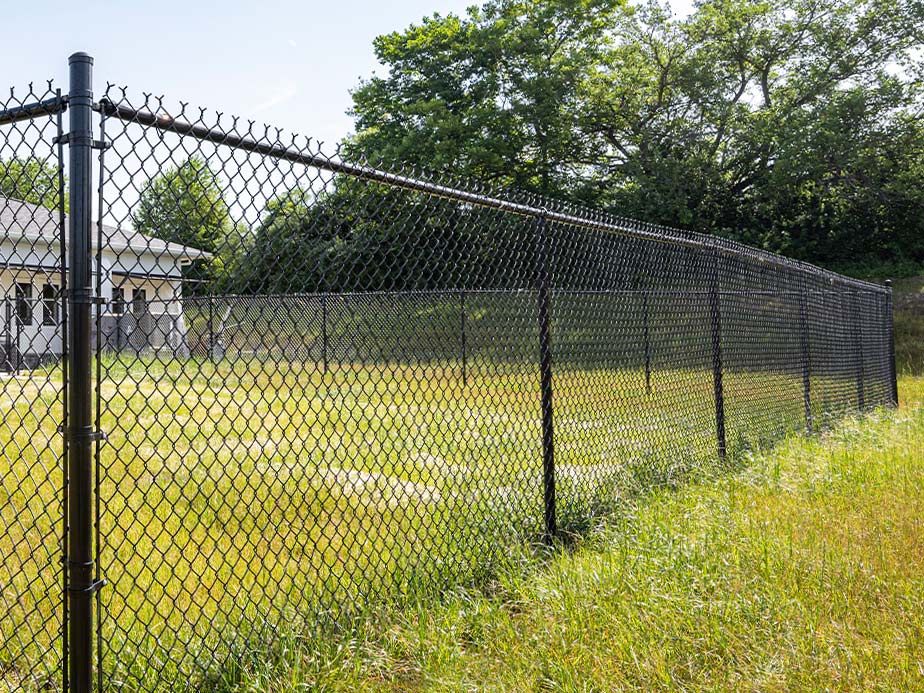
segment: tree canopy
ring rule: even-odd
[[[192,157],[179,166],[168,169],[161,174],[151,179],[142,194],[134,214],[134,222],[136,229],[150,236],[211,252],[216,251],[227,235],[230,224],[230,215],[228,206],[222,195],[222,188],[217,176],[201,158]]]
[[[0,160],[0,197],[24,201],[54,210],[58,207],[61,189],[58,166],[36,157],[15,157],[8,160]],[[65,195],[65,209],[68,203]]]
[[[376,38],[375,51],[388,73],[363,80],[353,92],[356,133],[349,144],[353,152],[371,160],[400,161],[606,207],[618,213],[735,238],[823,263],[904,257],[924,261],[924,222],[916,212],[924,201],[924,108],[920,44],[924,35],[924,4],[919,0],[700,0],[690,16],[680,19],[656,1],[634,6],[619,0],[492,0],[462,17],[434,15],[405,30]]]
[[[186,272],[187,278],[202,281],[224,280],[231,271],[231,266],[241,245],[241,232],[232,222],[229,206],[224,198],[222,184],[218,176],[202,158],[191,157],[180,165],[169,169],[151,179],[143,191],[133,215],[134,228],[146,235],[212,253],[214,257],[207,263],[198,260]]]

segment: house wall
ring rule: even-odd
[[[182,283],[177,279],[161,279],[127,276],[113,273],[108,294],[110,300],[100,318],[104,349],[115,351],[125,351],[167,350],[184,357],[188,355],[185,320],[182,311]],[[123,299],[122,312],[118,312],[114,296],[121,289]],[[143,291],[144,306],[136,306],[135,299],[139,291]]]
[[[106,312],[112,312],[112,300],[114,296],[113,289],[122,289],[126,303],[126,310],[130,309],[134,297],[139,289],[144,290],[149,311],[154,314],[161,314],[166,313],[178,315],[182,312],[182,282],[176,279],[167,279],[143,278],[113,274],[109,283],[109,292],[103,291],[104,298],[108,299],[111,303],[106,307]]]
[[[56,292],[60,292],[60,276],[50,272],[0,269],[0,342],[0,352],[3,362],[7,364],[18,360],[25,363],[25,357],[49,354],[60,354],[62,350],[62,336],[60,304],[53,306],[49,316],[55,320],[54,324],[45,324],[45,306],[42,300],[42,290],[45,285],[51,285]],[[31,286],[32,298],[27,302],[32,311],[30,324],[24,324],[17,319],[17,308],[15,284],[26,283]]]
[[[58,298],[57,322],[52,325],[44,324],[42,293],[45,284],[60,290],[60,257],[56,250],[39,246],[16,246],[6,241],[0,245],[0,355],[0,370],[8,370],[13,359],[18,358],[27,364],[63,353],[60,294]],[[105,303],[97,308],[100,325],[113,313],[113,288],[122,288],[125,295],[125,312],[132,315],[132,300],[138,290],[143,289],[146,295],[143,319],[136,320],[135,326],[150,333],[151,339],[141,345],[153,348],[165,346],[182,351],[186,331],[182,313],[182,284],[177,261],[173,258],[144,257],[126,250],[119,256],[107,249],[102,254],[101,295]],[[32,288],[32,315],[31,324],[21,324],[16,318],[16,283],[29,283]],[[127,276],[131,273],[169,276]],[[124,321],[123,328],[131,322],[129,318]],[[97,271],[94,257],[94,276]],[[14,264],[27,267],[9,267]]]

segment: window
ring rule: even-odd
[[[122,315],[125,311],[125,289],[121,287],[113,287],[112,292],[111,310],[114,315]]]
[[[24,326],[31,326],[33,319],[32,292],[32,285],[29,283],[23,283],[17,282],[15,288],[16,305],[17,317],[20,324]]]
[[[56,287],[50,284],[44,284],[42,291],[42,310],[43,308],[42,323],[45,326],[56,326],[59,322],[59,310],[58,293]]]
[[[146,293],[146,289],[136,289],[133,291],[132,308],[133,313],[140,313],[145,310],[147,301]]]

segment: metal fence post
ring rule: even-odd
[[[553,407],[552,394],[552,368],[551,347],[549,255],[548,248],[549,244],[546,215],[542,214],[536,221],[535,242],[536,246],[535,261],[540,362],[540,375],[542,426],[543,470],[544,540],[548,545],[553,542],[557,533],[556,516]]]
[[[5,296],[3,301],[4,305],[4,354],[3,371],[12,372],[12,326],[11,322],[12,318],[11,302],[9,296]]]
[[[322,356],[324,373],[328,373],[328,316],[327,293],[322,293],[321,297],[322,319]]]
[[[649,302],[647,289],[643,289],[643,309],[644,331],[644,348],[645,370],[646,393],[651,395],[651,353],[650,330]]]
[[[215,361],[215,341],[214,318],[214,297],[210,294],[204,298],[206,299],[208,306],[208,328],[209,332],[208,341],[208,357],[210,361]]]
[[[68,135],[70,184],[69,275],[68,313],[70,317],[68,373],[70,378],[68,412],[68,509],[69,517],[68,546],[68,600],[70,685],[73,693],[91,693],[93,685],[93,595],[98,585],[94,583],[93,522],[93,482],[92,453],[95,436],[92,413],[92,352],[91,348],[93,285],[91,268],[92,182],[92,73],[93,59],[85,53],[75,53],[70,57],[69,112],[70,131]]]
[[[855,365],[858,409],[861,411],[865,410],[864,371],[863,361],[864,359],[861,330],[860,295],[860,290],[852,291],[853,307],[854,339]]]
[[[807,314],[806,295],[804,283],[804,277],[800,281],[799,311],[800,315],[800,342],[804,405],[806,429],[810,434],[813,430],[813,423],[811,399],[811,376],[810,345]]]
[[[14,357],[13,366],[13,371],[16,376],[22,367],[21,339],[22,327],[22,317],[20,313],[20,303],[17,301],[13,316],[13,324],[15,329],[13,341],[13,353]],[[28,299],[21,299],[26,306]]]
[[[460,290],[461,333],[461,366],[463,387],[467,387],[467,350],[466,317],[465,290]]]
[[[720,256],[717,249],[713,253],[713,266],[710,295],[714,393],[717,446],[718,456],[723,461],[726,457],[727,451],[726,442],[722,355],[721,334],[721,308],[719,290],[719,270]]]
[[[890,383],[891,387],[891,405],[898,408],[898,391],[895,346],[894,319],[892,280],[886,280],[887,291],[886,296],[886,317],[887,345],[889,352]]]

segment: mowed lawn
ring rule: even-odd
[[[512,557],[533,558],[542,527],[541,418],[538,375],[533,364],[471,364],[464,383],[458,364],[369,365],[336,364],[327,373],[316,363],[125,360],[104,360],[99,390],[102,429],[108,433],[99,458],[101,570],[108,583],[101,593],[105,677],[125,689],[209,688],[233,677],[243,653],[260,652],[299,631],[294,624],[316,624],[320,614],[336,632],[349,617],[386,603],[427,603],[449,586],[485,586],[507,571]],[[649,394],[638,370],[558,368],[554,381],[559,521],[567,537],[585,535],[597,516],[618,511],[642,492],[717,472],[712,372],[700,369],[656,371]],[[0,682],[37,688],[55,677],[59,660],[61,495],[60,376],[37,372],[3,380],[0,404],[5,418],[0,434],[6,466],[0,474],[0,494],[3,608]],[[750,451],[803,424],[801,375],[729,372],[725,377],[730,466],[748,458]],[[856,384],[849,378],[814,381],[816,422],[824,422],[823,409],[840,395],[842,408],[848,407]]]

